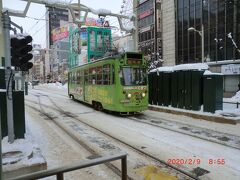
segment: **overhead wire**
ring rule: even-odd
[[[33,25],[34,26],[39,23],[40,20],[44,20],[47,21],[46,19],[42,19],[42,17],[46,15],[47,11],[41,18],[29,17],[27,17],[38,21],[35,23],[37,24]],[[162,13],[172,11],[172,8],[168,8],[166,9],[162,9]],[[208,27],[210,28],[205,28],[205,31],[212,30],[212,29],[216,29],[216,27]],[[40,28],[40,29],[34,32],[34,35],[38,33],[43,27]],[[114,21],[112,21],[111,24],[117,24],[118,21],[116,20]],[[137,7],[133,8],[133,9],[133,12],[137,12]],[[225,21],[225,25],[231,24],[231,22],[227,22],[227,24]],[[199,6],[200,8],[201,4],[200,4],[195,7],[195,8]],[[125,10],[128,11],[132,11],[132,10],[128,9]],[[178,10],[184,9],[186,8],[183,8],[185,7],[181,8]],[[190,13],[194,11],[193,10],[191,11],[190,9]],[[215,10],[217,9],[216,7]],[[73,22],[68,22],[71,23]],[[212,8],[211,10],[213,10]],[[225,33],[224,35],[226,35]]]
[[[33,27],[37,25],[40,21],[41,20],[45,20],[46,22],[46,19],[41,19],[45,16],[46,16],[47,12],[47,9],[46,12],[44,14],[44,15],[43,15],[39,18],[31,17],[27,16],[27,18],[33,19],[38,21],[34,24],[34,25],[29,28],[28,33],[32,30]]]

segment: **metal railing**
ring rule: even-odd
[[[21,176],[12,178],[9,180],[33,180],[41,178],[43,178],[51,176],[56,175],[57,180],[64,180],[64,173],[68,172],[85,168],[97,165],[116,160],[121,159],[121,160],[122,180],[127,180],[127,154],[125,153],[120,153],[120,154],[103,157],[87,161],[84,162],[58,168],[55,168],[47,170],[39,171],[34,173]]]
[[[223,104],[236,104],[236,108],[239,108],[240,102],[223,102]]]

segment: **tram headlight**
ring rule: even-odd
[[[128,92],[127,96],[129,99],[133,96],[129,93]]]
[[[145,93],[142,93],[142,94],[143,99],[146,95]]]

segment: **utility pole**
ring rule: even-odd
[[[136,29],[132,31],[135,31],[133,32],[133,36],[134,50],[137,51],[138,49],[138,22],[137,13],[134,14],[136,15],[134,20],[133,23],[133,24],[135,28]],[[138,5],[138,1],[137,0],[133,0],[133,12],[137,12],[136,11]]]
[[[10,43],[10,24],[11,20],[9,16],[7,11],[2,14],[3,25],[4,35],[5,53],[5,70],[6,88],[6,93],[7,111],[7,115],[8,133],[8,141],[11,143],[13,143],[15,138],[14,131],[13,112],[13,108],[12,89],[12,78],[14,74],[11,68],[11,64]]]
[[[205,53],[204,46],[205,48],[204,39],[204,26],[202,22],[201,27],[201,39],[202,43],[201,41],[202,49],[202,63],[204,63],[205,59]]]
[[[4,57],[3,59],[4,55],[4,48],[3,37],[4,39],[3,31],[2,16],[2,0],[0,0],[0,66],[4,66],[3,63],[4,65],[3,61]]]
[[[3,30],[2,21],[1,22],[2,18],[2,0],[0,0],[0,64],[1,67],[3,62],[2,61],[3,57],[1,57],[2,56],[4,56],[3,46],[4,48],[4,46],[2,38],[3,38],[3,32],[2,34]],[[4,179],[2,177],[2,143],[0,143],[0,179]],[[2,124],[1,113],[1,106],[0,109],[0,137],[2,141],[2,137],[1,134],[2,136],[1,122]]]
[[[157,41],[158,39],[157,34],[157,30],[158,26],[157,23],[158,25],[157,16],[157,0],[154,0],[154,57],[156,62],[158,60],[157,53],[158,49],[157,51]]]

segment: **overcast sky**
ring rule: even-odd
[[[32,3],[26,17],[27,18],[11,17],[11,20],[24,28],[24,32],[28,33],[33,36],[33,43],[36,44],[40,44],[43,46],[41,47],[46,47],[46,31],[45,27],[46,25],[46,21],[44,20],[37,20],[40,19],[45,19],[45,17],[46,9],[44,5],[40,5]],[[81,0],[81,3],[89,7],[96,9],[107,9],[112,11],[110,12],[118,13],[120,12],[122,3],[122,0]],[[17,10],[23,10],[26,5],[26,2],[19,0],[2,0],[3,2],[3,7],[4,7]],[[111,20],[113,26],[116,25],[116,19],[114,19],[110,18],[110,22]],[[78,2],[78,0],[63,0],[61,1],[68,2]]]

